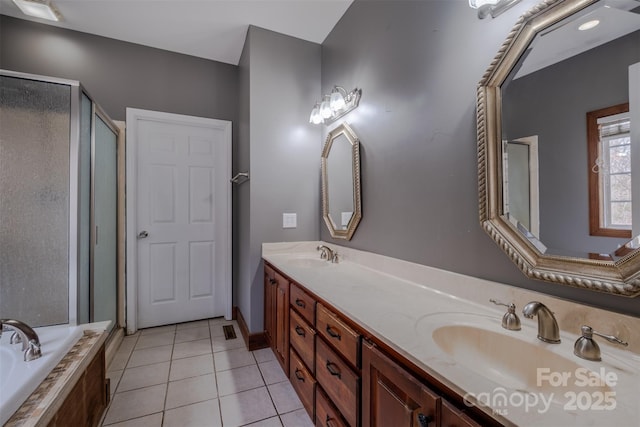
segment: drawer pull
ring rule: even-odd
[[[305,309],[306,305],[304,301],[300,299],[296,299],[295,304],[300,307]]]
[[[304,382],[305,381],[304,376],[303,376],[301,371],[297,368],[296,367],[295,374],[296,378],[300,381]]]
[[[427,416],[421,413],[419,413],[417,417],[420,427],[428,427],[431,422],[433,421],[433,417],[431,416]]]
[[[269,282],[271,285],[275,285],[277,282],[278,281],[273,278],[269,278]]]
[[[327,370],[332,374],[330,375],[337,376],[340,380],[341,378],[341,372],[335,368],[333,367],[337,367],[337,365],[327,360],[326,365]]]
[[[296,325],[295,330],[298,335],[304,337],[305,335],[305,330],[301,327],[298,325]]]
[[[335,338],[339,340],[341,340],[341,335],[333,330],[331,327],[332,326],[327,325],[326,328],[327,333],[333,338]]]
[[[328,414],[327,413],[325,424],[326,427],[334,427],[336,425],[333,420],[333,418],[332,420]]]

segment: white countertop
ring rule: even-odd
[[[494,400],[502,396],[508,400],[506,405],[497,404],[482,409],[504,424],[528,426],[585,426],[616,425],[620,427],[640,426],[640,357],[635,353],[603,345],[604,340],[595,338],[601,345],[604,359],[600,362],[589,362],[573,355],[573,344],[579,335],[561,330],[562,344],[547,344],[537,340],[537,319],[525,319],[521,314],[522,303],[517,300],[541,300],[556,313],[561,329],[576,330],[580,325],[562,326],[573,319],[579,323],[592,320],[589,316],[595,309],[503,285],[403,261],[329,244],[339,252],[339,264],[301,263],[295,259],[320,258],[315,248],[320,242],[263,244],[263,258],[294,280],[323,299],[412,362],[462,396],[469,396],[470,400]],[[509,387],[509,383],[491,382],[481,369],[473,369],[458,364],[434,343],[432,332],[438,327],[453,324],[469,325],[500,334],[509,334],[527,344],[544,347],[587,371],[616,377],[606,388],[609,393],[606,402],[597,402],[603,389],[588,385],[570,389],[577,399],[572,404],[570,396],[563,396],[567,389],[546,387],[543,394],[537,392],[526,395]],[[505,311],[488,302],[489,298],[501,299],[505,302],[516,301],[523,326],[521,331],[508,331],[501,328],[500,319]],[[605,323],[632,335],[623,338],[631,342],[640,328],[640,319],[613,313],[598,313],[598,320],[610,316]],[[593,329],[608,331],[592,321]],[[576,372],[570,372],[571,381],[575,382]],[[567,316],[560,316],[561,309],[567,312]],[[553,403],[548,400],[553,394],[556,398]],[[542,361],[541,368],[548,364]]]

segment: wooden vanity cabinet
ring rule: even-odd
[[[283,276],[269,266],[265,265],[265,326],[267,338],[270,345],[276,354],[277,358],[285,372],[289,373],[289,292],[290,284],[287,278]]]
[[[406,371],[399,365],[377,349],[373,344],[365,341],[363,345],[362,369],[363,375],[362,400],[362,410],[363,426],[382,427],[390,426],[401,427],[415,426],[420,427],[434,427],[440,425],[440,414],[441,398],[433,391],[427,387]]]
[[[316,297],[301,285],[290,281],[265,262],[265,329],[269,341],[309,415],[317,427],[440,427],[475,427],[500,424],[485,415],[459,409],[450,402],[460,403],[461,399],[445,389],[442,385],[429,381],[417,371],[409,372],[411,364],[395,353],[391,356],[379,347],[386,348],[376,337],[361,329],[345,315]],[[281,355],[286,350],[286,362]],[[476,414],[482,423],[475,421]]]

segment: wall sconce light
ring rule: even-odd
[[[519,2],[521,0],[469,0],[469,6],[474,9],[477,9],[478,17],[479,19],[483,19],[490,15],[493,19],[498,16]]]
[[[54,21],[61,21],[62,16],[55,6],[48,0],[13,0],[13,1],[23,13],[29,16]]]
[[[323,95],[321,102],[317,102],[313,108],[310,115],[309,122],[313,124],[330,123],[343,116],[357,107],[361,96],[362,90],[357,88],[348,93],[342,86],[335,86],[329,95]]]

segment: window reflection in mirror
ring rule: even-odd
[[[631,238],[632,218],[631,166],[631,148],[629,104],[625,103],[587,113],[587,128],[589,159],[589,185],[590,235]]]

